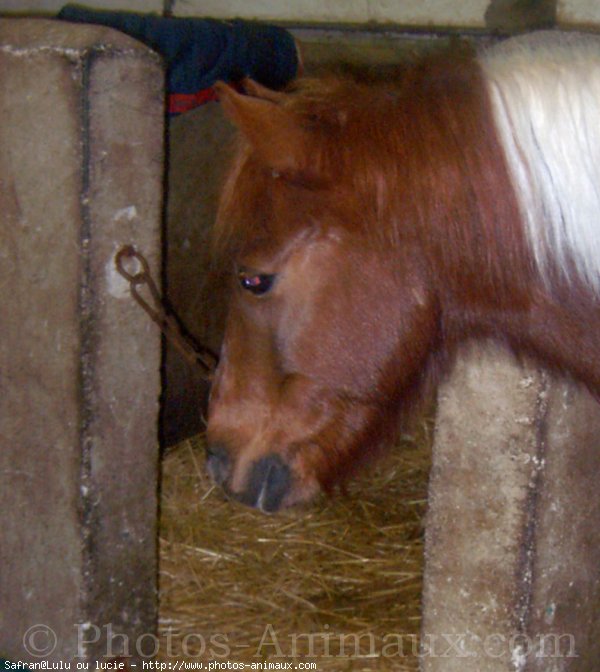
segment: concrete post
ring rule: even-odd
[[[422,671],[431,672],[596,672],[600,659],[600,493],[597,486],[600,469],[600,406],[584,389],[550,375],[530,364],[520,367],[509,354],[491,345],[473,346],[460,357],[449,380],[441,387],[430,488],[430,507],[427,519]]]
[[[106,655],[136,654],[137,639],[148,633],[142,644],[151,649],[156,620],[157,413],[159,392],[160,338],[154,326],[129,296],[126,284],[114,270],[114,254],[123,244],[133,244],[147,255],[155,272],[160,269],[160,230],[163,160],[163,73],[159,59],[142,45],[111,30],[42,20],[0,19],[0,304],[2,308],[0,343],[0,653],[16,661],[90,661]]]

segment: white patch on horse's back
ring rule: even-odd
[[[553,260],[568,279],[570,268],[575,268],[587,284],[600,294],[600,36],[571,33],[542,32],[510,39],[483,52],[479,58],[488,82],[495,118],[506,153],[529,238],[540,272],[547,279],[549,262]]]

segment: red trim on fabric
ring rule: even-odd
[[[214,88],[210,87],[196,92],[192,94],[174,93],[168,94],[168,114],[180,114],[189,111],[194,108],[212,101],[218,102],[218,97]],[[230,85],[239,92],[244,92],[243,82],[230,82]]]
[[[209,88],[201,90],[192,94],[173,93],[168,95],[168,114],[178,114],[183,113],[209,102],[218,100],[213,86]]]

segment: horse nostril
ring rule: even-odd
[[[242,501],[265,512],[273,512],[280,508],[284,497],[290,487],[292,480],[290,468],[279,455],[271,454],[256,461],[252,466],[246,492],[242,497]]]
[[[206,455],[206,467],[208,472],[217,485],[222,485],[228,478],[230,470],[230,461],[227,449],[220,444],[208,444],[205,449]]]

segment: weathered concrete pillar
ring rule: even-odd
[[[473,346],[460,357],[450,378],[440,390],[427,526],[422,670],[426,672],[597,672],[600,658],[600,405],[583,389],[552,376],[531,365],[520,367],[509,354],[492,345]]]
[[[143,644],[151,648],[156,616],[157,415],[158,411],[160,339],[156,329],[129,296],[125,282],[114,271],[114,254],[124,243],[133,244],[147,255],[155,272],[160,266],[160,230],[163,154],[162,66],[155,54],[127,37],[107,29],[38,20],[0,20],[0,303],[2,310],[0,337],[0,653],[17,661],[93,660],[105,655],[136,654],[136,639],[148,632]]]

